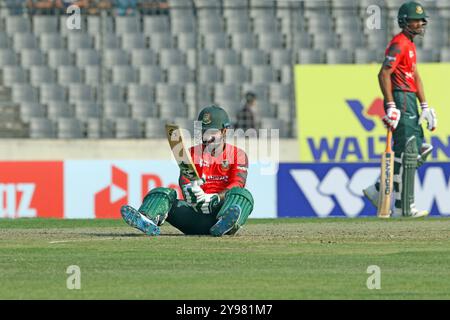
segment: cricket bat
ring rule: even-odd
[[[389,128],[387,132],[386,144],[386,148],[384,153],[381,159],[381,169],[380,186],[378,204],[377,216],[380,218],[390,218],[391,200],[393,190],[393,181],[394,159],[394,154],[392,150],[391,144],[392,136],[392,132]]]
[[[182,175],[188,179],[192,181],[196,181],[200,180],[200,178],[189,151],[185,140],[179,126],[175,124],[166,124],[166,133],[169,144],[175,159],[180,169]]]

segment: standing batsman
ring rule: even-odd
[[[412,1],[404,4],[400,8],[398,14],[398,23],[402,31],[392,39],[386,51],[386,57],[378,76],[380,85],[384,98],[386,115],[383,119],[385,126],[393,131],[394,171],[394,209],[391,216],[407,216],[418,217],[427,216],[429,212],[416,209],[414,199],[414,185],[416,169],[423,163],[431,152],[432,146],[423,142],[424,135],[421,124],[426,120],[429,131],[435,130],[437,122],[435,110],[429,107],[425,97],[424,89],[416,63],[416,48],[414,42],[415,37],[424,35],[428,17],[423,7],[420,3]],[[377,207],[379,192],[379,182],[363,190],[366,197]],[[417,100],[419,100],[421,108],[421,114],[419,115]]]
[[[138,210],[126,205],[121,208],[121,215],[126,223],[148,235],[160,235],[160,226],[166,221],[186,235],[206,235],[219,236],[235,234],[244,224],[253,209],[253,198],[251,194],[245,187],[247,177],[248,161],[247,156],[244,151],[225,142],[226,131],[230,126],[230,120],[225,110],[214,105],[205,108],[199,113],[198,121],[202,121],[202,145],[190,147],[190,152],[196,168],[202,180],[192,182],[180,173],[179,183],[185,200],[178,200],[176,190],[168,188],[154,188],[145,197],[142,204]]]

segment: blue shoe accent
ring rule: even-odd
[[[160,235],[160,228],[153,222],[149,219],[145,217],[132,207],[127,205],[121,207],[121,214],[125,222],[132,227],[137,229],[148,235]]]
[[[238,221],[241,214],[241,209],[239,205],[232,205],[223,215],[214,226],[211,227],[210,230],[211,235],[219,237],[220,236],[222,236],[231,230],[235,225],[237,221]]]

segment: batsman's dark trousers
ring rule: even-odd
[[[166,221],[179,230],[185,234],[190,235],[210,235],[209,229],[218,221],[216,217],[221,207],[220,205],[214,212],[210,214],[206,214],[200,213],[194,210],[187,202],[180,200],[176,200],[176,202],[169,213]]]
[[[416,94],[412,92],[398,91],[394,91],[393,94],[394,100],[397,107],[401,112],[401,116],[397,127],[393,133],[393,138],[394,142],[393,147],[393,151],[397,154],[404,152],[406,141],[412,136],[416,136],[417,148],[419,151],[423,142],[424,134],[422,127],[418,124],[419,118],[419,114]]]

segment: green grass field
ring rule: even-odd
[[[0,299],[265,299],[450,299],[450,219],[432,218],[421,220],[379,220],[375,218],[353,219],[297,219],[251,220],[237,236],[220,238],[184,236],[168,225],[161,228],[164,235],[152,238],[144,236],[121,221],[103,220],[48,220],[36,219],[0,220]],[[381,290],[370,290],[366,288],[367,269],[371,264],[381,267]],[[81,268],[81,290],[68,290],[66,268],[75,264]]]

